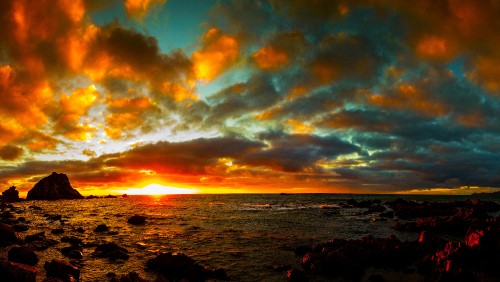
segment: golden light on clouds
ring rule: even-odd
[[[145,16],[146,16],[148,12],[151,8],[156,6],[160,6],[166,3],[167,0],[125,0],[124,4],[128,15],[137,19],[141,19]]]
[[[234,63],[239,54],[239,44],[236,38],[232,36],[224,34],[219,30],[215,28],[211,28],[202,37],[203,42],[200,49],[192,54],[195,74],[199,80],[211,81]]]
[[[276,49],[272,47],[265,47],[260,49],[253,54],[253,57],[259,68],[264,69],[276,69],[281,67],[288,62],[288,57],[286,53],[282,51]]]

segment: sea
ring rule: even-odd
[[[81,281],[109,281],[108,273],[112,272],[118,275],[136,271],[144,278],[154,280],[155,274],[145,270],[145,262],[161,252],[180,252],[192,257],[200,264],[213,269],[223,267],[232,281],[286,281],[286,271],[276,272],[272,266],[289,265],[300,268],[300,259],[293,251],[298,246],[310,246],[336,238],[357,239],[367,235],[382,238],[394,235],[401,240],[416,240],[419,234],[399,232],[392,228],[398,219],[380,220],[376,214],[365,214],[366,208],[341,208],[340,204],[350,199],[358,201],[377,199],[384,203],[401,197],[408,200],[446,202],[466,199],[466,196],[433,196],[310,194],[234,194],[218,195],[196,194],[190,195],[137,196],[75,200],[41,201],[28,201],[16,203],[18,215],[26,218],[30,230],[21,233],[21,237],[43,231],[48,238],[59,240],[63,236],[77,236],[86,243],[99,244],[107,242],[114,242],[128,250],[131,258],[124,261],[111,261],[105,258],[95,258],[91,256],[95,248],[85,248],[81,262]],[[61,243],[44,251],[37,251],[40,261],[38,265],[40,282],[45,277],[43,263],[54,258],[66,259],[59,250],[68,243]],[[145,226],[128,225],[127,219],[135,214],[147,217]],[[100,224],[106,224],[112,233],[94,233],[93,229]],[[309,281],[334,281],[325,277],[309,275]],[[45,214],[62,215],[62,220],[49,220]],[[51,234],[51,229],[63,228],[65,232],[59,235]],[[6,249],[0,249],[0,256],[5,257]],[[79,227],[85,229],[84,233],[76,232]],[[33,205],[39,206],[41,211],[29,207]]]

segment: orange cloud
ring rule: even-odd
[[[414,86],[407,84],[400,84],[393,95],[388,96],[380,95],[373,95],[369,97],[369,100],[372,104],[380,107],[411,110],[418,113],[426,116],[437,117],[445,115],[449,110],[441,102],[434,101],[427,95]]]
[[[264,47],[260,49],[253,54],[253,57],[258,67],[265,70],[270,69],[277,69],[285,65],[288,61],[288,55],[284,52],[280,50],[274,48],[271,46],[269,47]]]
[[[106,116],[106,126],[104,130],[107,136],[113,139],[120,139],[123,135],[123,133],[137,128],[141,126],[145,126],[144,121],[145,117],[154,113],[158,113],[159,111],[148,97],[124,98],[114,98],[108,97],[107,108],[111,113]]]
[[[479,56],[474,62],[472,71],[467,74],[470,79],[484,86],[484,88],[495,95],[500,96],[500,56],[487,56]]]
[[[10,161],[18,159],[22,154],[23,153],[23,149],[15,146],[8,145],[0,147],[0,159],[6,160]]]
[[[95,131],[95,127],[87,124],[78,124],[81,118],[87,115],[88,111],[94,104],[99,94],[98,91],[94,85],[91,85],[86,88],[79,88],[69,96],[64,94],[61,94],[59,106],[60,104],[61,113],[56,121],[55,128],[58,132],[62,132],[68,138],[76,140],[85,140],[92,136],[88,133]]]
[[[212,80],[222,73],[234,63],[238,56],[240,47],[238,41],[235,37],[223,34],[219,29],[212,28],[205,33],[202,38],[202,44],[200,50],[193,53],[192,56],[194,64],[194,71],[197,79],[208,81]]]
[[[439,60],[447,60],[453,58],[456,54],[456,49],[450,39],[444,37],[434,36],[424,36],[417,44],[416,50],[418,55],[424,58]]]
[[[291,133],[294,134],[307,134],[312,132],[313,128],[314,127],[305,124],[297,120],[287,120],[286,124],[290,126],[292,128]]]
[[[140,20],[141,19],[145,16],[146,16],[149,10],[153,7],[157,6],[161,6],[166,3],[166,0],[126,0],[124,4],[128,15],[135,18]]]

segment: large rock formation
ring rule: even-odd
[[[53,172],[50,176],[46,177],[41,180],[28,192],[27,196],[27,200],[46,200],[69,199],[83,199],[84,197],[76,190],[72,187],[67,176],[64,174],[60,174]]]
[[[19,191],[17,191],[15,186],[13,186],[8,189],[2,192],[2,198],[4,202],[16,202],[20,200],[19,195]]]

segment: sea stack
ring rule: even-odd
[[[2,198],[4,202],[16,202],[20,201],[19,195],[19,191],[17,191],[15,186],[13,186],[8,189],[2,192]]]
[[[52,174],[46,177],[41,180],[28,192],[27,196],[27,200],[47,200],[70,199],[83,199],[84,197],[75,189],[71,185],[67,176],[63,173],[59,174],[54,171]]]

